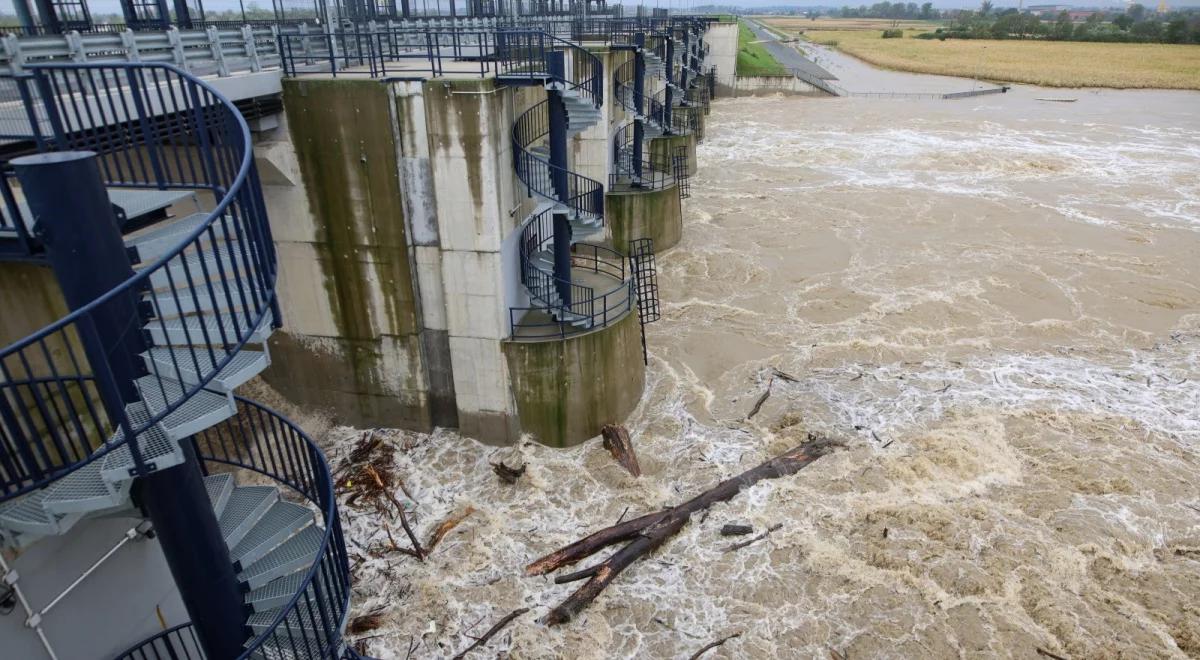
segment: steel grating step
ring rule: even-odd
[[[51,514],[84,513],[117,507],[126,502],[131,481],[124,479],[113,484],[105,480],[102,473],[102,459],[97,459],[46,486],[43,507]]]
[[[250,269],[254,267],[254,252],[242,243],[232,243],[206,247],[203,251],[194,249],[172,259],[163,267],[158,268],[150,275],[149,280],[152,286],[159,289],[171,287],[179,288],[210,280],[232,282],[240,279],[250,281],[253,276]]]
[[[232,474],[228,473],[205,476],[204,481],[209,500],[216,516],[220,518],[232,494],[235,484]]]
[[[166,252],[176,247],[184,238],[203,225],[210,216],[206,213],[195,213],[168,223],[164,223],[151,230],[125,240],[126,247],[136,248],[142,263],[151,262]],[[198,238],[201,245],[209,246],[214,242],[221,243],[226,242],[224,226],[219,219],[213,222],[212,235],[205,231]]]
[[[158,319],[148,322],[143,328],[149,335],[153,343],[158,346],[209,345],[217,346],[238,342],[240,333],[244,333],[248,326],[244,315],[238,314],[237,322],[229,315],[223,314],[218,317],[211,315],[201,317],[193,316],[171,319]],[[262,322],[250,335],[248,339],[249,343],[263,343],[273,330],[271,326],[274,317],[271,312],[267,311]]]
[[[305,507],[289,502],[277,501],[271,507],[236,546],[231,549],[231,556],[235,563],[234,569],[240,572],[244,568],[252,565],[300,530],[313,523],[312,513]]]
[[[182,383],[170,378],[147,375],[136,380],[135,384],[150,415],[155,416],[166,410],[173,403],[179,403],[178,407],[161,420],[160,424],[171,438],[179,440],[204,430],[236,415],[238,406],[232,396],[201,389],[189,395]]]
[[[145,298],[153,315],[159,318],[167,318],[200,312],[207,313],[225,313],[231,310],[255,309],[266,305],[268,297],[256,283],[246,280],[227,288],[214,283],[211,287],[204,284],[196,287],[181,287],[173,291],[147,292]]]
[[[312,524],[289,539],[243,571],[238,576],[239,580],[251,590],[261,587],[276,578],[310,566],[318,554],[323,538],[323,530]]]
[[[139,451],[146,464],[153,464],[154,469],[159,470],[183,463],[183,455],[176,442],[172,441],[162,424],[158,423],[138,433],[136,440]],[[120,446],[109,452],[102,460],[102,475],[105,480],[114,483],[129,479],[131,470],[136,466],[128,446],[124,441],[124,430],[119,428],[111,442]],[[132,427],[142,427],[147,423],[151,416],[145,403],[135,403],[126,406],[126,414]]]
[[[280,637],[287,639],[290,635],[297,638],[304,637],[321,641],[326,636],[323,615],[327,617],[332,616],[330,607],[326,604],[324,608],[319,606],[314,596],[311,601],[307,599],[301,599],[275,630]],[[269,630],[279,614],[279,610],[270,610],[252,614],[248,618],[246,624],[256,636]],[[331,623],[336,626],[337,622]]]
[[[273,640],[265,643],[249,656],[257,660],[313,660],[333,657],[332,653],[326,653],[325,645],[314,639],[308,639],[297,636],[289,638],[285,632],[280,634]]]
[[[278,491],[272,486],[239,486],[234,488],[226,506],[218,520],[222,535],[228,547],[235,547],[251,530],[257,522],[271,507],[278,499]]]
[[[270,364],[269,354],[262,351],[240,351],[214,376],[215,367],[229,355],[223,350],[214,348],[211,352],[203,347],[198,349],[155,347],[140,355],[151,373],[179,380],[190,385],[199,385],[204,377],[213,376],[205,387],[221,392],[230,392],[265,370]]]
[[[46,490],[42,489],[0,504],[0,528],[8,532],[9,537],[14,533],[38,535],[53,535],[61,533],[70,528],[83,515],[78,513],[58,515],[47,512],[43,506]]]
[[[131,220],[151,213],[164,210],[175,204],[188,199],[195,201],[195,192],[190,190],[160,190],[144,188],[107,188],[109,199],[114,204],[122,208],[127,218]]]
[[[268,584],[246,593],[245,602],[251,612],[259,613],[283,606],[299,591],[307,575],[307,571],[298,571],[270,581]],[[314,581],[319,581],[322,586],[321,593],[330,594],[325,587],[325,576],[319,572],[314,577]]]

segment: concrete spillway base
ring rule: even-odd
[[[697,171],[696,142],[694,135],[673,135],[654,138],[650,140],[650,151],[652,162],[673,172],[673,162],[672,157],[677,147],[683,146],[687,148],[688,162],[688,173],[693,174]]]
[[[631,241],[646,238],[653,239],[655,252],[660,253],[674,246],[681,240],[683,227],[680,201],[677,185],[672,185],[659,190],[649,190],[625,187],[609,191],[605,198],[606,220],[611,232],[613,248],[629,255]]]
[[[576,445],[597,435],[604,424],[622,422],[635,408],[641,396],[645,380],[645,367],[642,361],[640,329],[637,313],[635,309],[613,325],[599,330],[561,340],[537,342],[507,341],[503,345],[522,431],[532,433],[538,441],[549,446],[564,447]]]

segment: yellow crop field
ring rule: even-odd
[[[1058,87],[1087,87],[1200,89],[1200,46],[1192,45],[1074,42],[1031,40],[936,40],[914,39],[914,35],[936,29],[936,23],[916,21],[894,21],[875,19],[831,19],[763,18],[764,22],[791,36],[803,30],[803,37],[816,43],[828,45],[880,67],[913,72],[950,75]],[[904,38],[881,39],[884,28],[904,30]]]

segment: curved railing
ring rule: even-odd
[[[619,283],[597,294],[595,289],[556,277],[553,272],[539,266],[533,256],[540,251],[552,251],[554,236],[552,210],[546,210],[531,217],[522,230],[519,251],[522,282],[529,291],[531,299],[537,305],[527,308],[510,308],[510,322],[515,338],[524,339],[559,337],[605,327],[624,317],[635,302],[632,278],[628,278],[625,255],[601,245],[579,242],[571,246],[571,269],[581,269],[608,276]],[[524,319],[529,311],[539,311],[550,315],[550,319]],[[566,290],[571,300],[564,303],[557,293]]]
[[[89,304],[0,351],[0,501],[37,489],[121,447],[127,447],[139,473],[148,469],[135,438],[184,404],[225,368],[262,325],[273,322],[276,259],[254,163],[248,125],[231,102],[206,83],[168,64],[87,65],[29,66],[52,128],[54,149],[96,151],[103,179],[110,186],[207,191],[218,201],[196,226],[169,239],[173,244],[118,285]],[[150,318],[168,319],[171,309],[194,308],[195,323],[182,324],[171,359],[177,372],[184,367],[200,375],[196,382],[173,390],[161,387],[162,406],[152,415],[131,416],[126,410],[130,384],[117,382],[117,373],[128,372],[148,347],[127,337],[106,344],[96,328],[114,318],[127,318],[132,327],[141,322],[130,314],[146,290],[155,292],[145,300]],[[84,354],[105,357],[89,363]],[[150,374],[163,377],[153,365]]]
[[[499,62],[499,74],[505,78],[524,78],[545,82],[598,109],[603,103],[603,86],[602,63],[596,55],[572,42],[538,31],[510,30],[496,33],[496,56]],[[534,105],[519,116],[512,129],[513,157],[517,176],[531,194],[566,206],[574,212],[598,218],[603,216],[603,185],[599,182],[569,170],[551,164],[548,155],[541,155],[532,149],[550,133],[548,100]],[[565,181],[567,190],[557,190],[556,181]],[[551,59],[562,58],[557,64]]]
[[[614,98],[623,109],[636,116],[637,109],[634,85],[633,85],[635,62],[630,60],[618,67],[614,73]],[[663,133],[668,134],[675,132],[675,124],[665,119],[667,114],[664,103],[665,88],[656,94],[643,93],[643,103],[642,116],[644,121]]]
[[[333,478],[320,448],[295,424],[267,407],[238,396],[239,415],[193,437],[193,443],[206,473],[238,469],[254,471],[288,488],[299,498],[319,510],[325,529],[316,560],[305,574],[298,590],[267,629],[245,645],[241,659],[255,657],[269,645],[272,653],[263,657],[287,657],[332,660],[343,656],[341,637],[349,605],[350,587],[350,570],[333,489]],[[118,656],[118,660],[202,660],[204,656],[190,623],[172,628],[141,642]]]
[[[675,179],[669,170],[649,156],[644,148],[640,158],[640,171],[635,165],[635,154],[634,143],[635,137],[634,124],[630,122],[621,126],[615,131],[612,139],[613,157],[613,170],[610,176],[610,187],[621,185],[633,185],[644,190],[660,190],[675,185]]]
[[[604,186],[599,182],[570,170],[551,164],[548,157],[539,155],[531,149],[549,135],[549,101],[541,101],[519,116],[513,126],[512,135],[514,165],[518,179],[526,186],[528,192],[550,201],[562,203],[572,211],[594,217],[603,217]],[[566,181],[567,190],[561,196],[553,182],[560,176]]]
[[[666,89],[664,88],[655,94],[647,97],[647,116],[650,120],[663,129],[664,133],[676,135],[689,135],[694,128],[694,119],[689,112],[680,112],[678,107],[672,107],[671,112],[667,113],[666,98]]]

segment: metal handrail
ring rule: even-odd
[[[573,244],[571,258],[572,266],[591,270],[608,276],[620,282],[611,289],[597,294],[594,289],[558,277],[552,272],[542,269],[534,261],[531,255],[554,243],[552,208],[531,217],[522,229],[519,244],[522,284],[529,290],[531,299],[540,305],[533,307],[510,308],[510,324],[516,336],[518,329],[542,326],[556,326],[559,330],[549,335],[531,335],[526,332],[525,337],[546,336],[564,336],[607,326],[620,318],[632,306],[625,255],[608,247],[582,242]],[[526,311],[543,311],[557,318],[553,324],[533,324],[519,320]],[[569,303],[556,303],[542,296],[541,292],[558,291],[560,287],[569,287],[571,298]],[[583,321],[581,329],[570,332],[572,314]]]
[[[554,165],[549,160],[530,151],[530,147],[549,134],[549,101],[541,101],[519,116],[513,127],[512,136],[514,165],[518,179],[525,184],[528,192],[554,202],[561,202],[573,211],[599,218],[603,216],[604,189],[601,183],[566,168]],[[566,176],[568,190],[562,196],[553,188],[556,175]]]
[[[610,188],[620,184],[629,184],[645,190],[659,190],[667,188],[675,184],[675,179],[671,171],[657,162],[644,150],[641,159],[641,169],[640,174],[634,166],[634,123],[630,122],[621,126],[615,131],[612,139],[613,145],[613,170],[610,174]]]
[[[49,64],[30,67],[53,126],[53,148],[97,151],[103,176],[111,184],[210,190],[219,201],[198,226],[178,238],[174,246],[97,299],[0,351],[0,439],[5,445],[0,461],[0,502],[38,488],[127,445],[137,473],[149,471],[137,443],[129,441],[156,424],[205,387],[228,365],[275,310],[276,258],[253,160],[248,125],[232,103],[208,84],[169,64]],[[160,299],[168,295],[174,304],[229,303],[226,311],[197,311],[199,330],[183,326],[186,341],[171,344],[190,347],[185,366],[199,374],[196,384],[181,384],[179,393],[165,391],[157,363],[150,371],[158,380],[165,408],[145,418],[132,419],[114,376],[114,360],[140,361],[140,356],[123,353],[123,347],[103,346],[93,319],[147,290],[160,292],[150,298],[153,316],[166,319]],[[198,148],[196,161],[164,146],[174,138]],[[19,389],[19,382],[46,378],[58,385],[46,394],[35,388]],[[78,347],[91,347],[89,354],[107,358],[88,365]],[[90,378],[92,386],[71,390],[64,383]],[[225,240],[238,240],[237,247],[223,252],[214,247]],[[138,147],[144,157],[133,161],[126,150]],[[179,373],[179,359],[172,353],[173,368]],[[124,434],[120,440],[109,440],[118,429]]]
[[[349,606],[350,588],[350,569],[334,493],[332,474],[321,450],[307,434],[287,418],[265,406],[241,397],[235,397],[239,404],[239,415],[195,436],[192,440],[206,472],[227,466],[254,471],[290,488],[319,509],[324,525],[324,532],[316,560],[306,572],[295,595],[284,605],[267,629],[248,642],[239,658],[257,657],[267,644],[285,654],[290,651],[294,657],[334,659],[340,657],[342,632]],[[116,660],[200,660],[204,658],[189,622],[162,632],[135,645],[118,656]],[[300,625],[284,626],[286,620]]]

